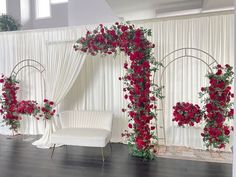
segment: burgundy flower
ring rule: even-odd
[[[155,128],[155,126],[151,126],[151,130],[154,130]]]
[[[51,106],[54,105],[54,102],[50,101],[49,103]]]
[[[133,127],[131,123],[129,123],[128,126],[130,129]]]
[[[220,69],[219,68],[216,74],[217,75],[221,75],[222,74],[222,70]]]

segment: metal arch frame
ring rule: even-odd
[[[27,67],[31,67],[37,70],[42,74],[45,70],[45,67],[39,62],[35,60],[31,59],[27,59],[23,60],[17,63],[12,70],[11,75],[11,76],[15,75],[15,78],[21,70]],[[21,67],[20,66],[20,70],[19,68],[17,72],[15,72],[15,71],[20,64],[25,62],[26,62],[27,62],[27,64]],[[29,63],[32,62],[33,62],[38,64],[39,66],[40,64],[40,69],[38,68],[35,66]],[[42,70],[40,70],[41,69],[42,67]]]
[[[35,60],[31,59],[25,59],[21,61],[16,64],[12,70],[11,75],[10,74],[11,78],[13,76],[16,78],[20,71],[24,69],[25,68],[30,67],[35,69],[40,72],[41,75],[43,79],[43,90],[44,88],[43,95],[45,99],[46,97],[46,83],[45,78],[43,74],[44,70],[45,72],[45,67],[39,62]],[[18,69],[17,67],[21,64],[23,63],[27,63],[26,64],[22,66]],[[38,67],[33,65],[33,63],[36,63],[38,65],[40,66]],[[32,63],[30,63],[31,61]]]
[[[212,68],[211,67],[214,63],[218,64],[217,60],[211,55],[208,53],[200,49],[194,48],[181,48],[176,50],[175,50],[166,55],[161,61],[161,63],[164,63],[165,60],[171,56],[171,55],[176,53],[177,52],[184,51],[184,54],[180,56],[176,57],[169,62],[164,66],[164,69],[161,74],[160,81],[160,85],[162,88],[162,83],[163,77],[167,67],[177,60],[182,59],[188,58],[195,59],[202,62],[206,65],[207,65],[210,71],[213,72]],[[211,58],[213,61],[209,64],[201,58],[195,56],[191,54],[188,54],[188,50],[192,51],[196,51],[202,53],[204,53],[206,56],[207,57]],[[165,136],[161,139],[164,139],[164,143],[166,146],[166,140],[165,123],[165,117],[164,113],[162,113],[163,125],[164,126],[159,128],[163,128],[163,136]],[[158,109],[163,111],[164,109],[164,99],[162,99],[161,102],[161,108],[163,109]],[[158,134],[158,129],[156,129],[156,133]],[[157,120],[156,123],[157,124]],[[157,127],[157,125],[155,126]]]

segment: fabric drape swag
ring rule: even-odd
[[[45,62],[46,70],[46,93],[47,99],[54,101],[56,106],[60,103],[66,95],[74,83],[83,65],[85,58],[86,54],[82,53],[81,52],[77,54],[73,49],[73,44],[69,43],[65,43],[53,43],[48,46],[48,59],[46,64]],[[42,138],[32,144],[40,148],[46,148],[51,147],[50,139],[51,133],[57,129],[57,126],[60,126],[59,121],[55,116],[52,120],[46,120],[46,128],[42,137]]]

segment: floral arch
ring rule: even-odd
[[[109,28],[106,27],[101,24],[95,29],[92,31],[88,31],[85,37],[79,38],[74,46],[75,51],[79,51],[86,52],[92,55],[103,54],[115,54],[119,51],[124,52],[130,58],[130,65],[127,61],[123,64],[126,71],[125,76],[118,78],[124,81],[125,86],[123,90],[125,94],[124,98],[129,101],[127,108],[123,108],[122,111],[127,113],[129,117],[129,122],[128,126],[131,130],[131,133],[126,132],[125,134],[129,139],[128,145],[129,145],[132,155],[147,159],[153,159],[154,145],[156,144],[157,138],[155,134],[155,124],[152,122],[157,118],[156,111],[157,107],[154,103],[157,99],[162,98],[160,93],[161,89],[157,84],[151,82],[152,77],[157,69],[161,64],[154,58],[152,50],[155,46],[154,44],[147,40],[147,36],[151,36],[151,30],[140,28],[135,28],[134,25],[122,24],[117,23]]]
[[[187,58],[197,60],[205,64],[208,69],[208,73],[205,74],[209,81],[209,85],[201,88],[201,92],[199,94],[199,98],[203,104],[201,109],[199,105],[187,102],[178,102],[173,108],[173,117],[172,121],[176,121],[180,127],[189,126],[193,126],[199,123],[204,123],[204,127],[201,135],[205,145],[209,149],[213,149],[215,150],[224,149],[229,142],[230,134],[234,128],[229,124],[233,118],[234,111],[232,105],[233,107],[233,102],[230,100],[235,96],[231,91],[231,86],[233,79],[233,67],[227,64],[224,66],[220,65],[214,58],[213,56],[206,52],[200,49],[192,48],[183,48],[174,51],[165,56],[161,61],[163,64],[163,68],[162,72],[160,76],[160,85],[162,85],[163,78],[166,68],[174,62],[178,60]],[[161,100],[161,110],[165,109],[164,104],[164,100]],[[165,117],[162,113],[163,125],[165,125]],[[164,140],[165,138],[165,130],[164,132]]]
[[[194,48],[182,48],[175,50],[166,55],[162,58],[161,62],[163,65],[162,70],[160,74],[160,81],[159,79],[160,84],[164,89],[165,83],[163,83],[163,79],[167,68],[172,64],[178,60],[183,60],[188,58],[193,60],[197,60],[201,62],[206,65],[210,72],[211,73],[213,73],[213,69],[211,66],[217,65],[218,63],[216,59],[211,55],[205,51],[200,49]],[[163,134],[163,139],[166,146],[165,122],[165,114],[162,114],[161,118],[163,122],[163,127],[160,127],[164,129]],[[165,106],[164,105],[165,99],[162,99],[160,103],[161,110],[165,110]],[[164,91],[165,89],[161,90]]]
[[[45,71],[45,67],[40,63],[39,62],[32,59],[25,59],[16,64],[13,69],[9,78],[3,75],[2,75],[0,79],[0,83],[3,85],[2,88],[2,94],[0,97],[0,101],[1,107],[0,112],[3,116],[3,121],[13,131],[13,135],[18,132],[18,130],[20,126],[21,115],[32,115],[37,119],[41,118],[39,117],[44,117],[45,119],[49,119],[54,115],[55,111],[56,110],[53,110],[54,103],[52,101],[48,101],[47,99],[44,99],[44,104],[42,107],[39,107],[37,102],[33,100],[25,100],[19,101],[17,98],[17,92],[19,89],[19,81],[17,80],[17,76],[19,72],[26,68],[32,68],[38,71],[43,79],[44,89],[43,94],[44,98],[46,97],[46,88],[45,79],[43,73]]]

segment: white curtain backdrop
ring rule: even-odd
[[[154,53],[155,57],[160,60],[168,53],[180,48],[191,47],[201,49],[211,54],[219,63],[224,64],[228,63],[233,65],[234,57],[234,17],[233,13],[219,13],[219,14],[199,16],[191,16],[153,21],[134,22],[137,26],[152,29],[152,37],[149,38],[156,46]],[[63,99],[59,106],[59,112],[65,110],[106,110],[113,111],[114,115],[112,141],[117,142],[122,142],[121,134],[127,127],[127,116],[120,111],[126,104],[124,100],[122,91],[123,85],[117,78],[124,75],[123,64],[127,58],[122,53],[114,59],[112,56],[104,57],[97,56],[95,57],[87,56],[79,74],[70,90],[65,97],[51,94],[47,95],[56,100]],[[179,101],[188,101],[200,104],[198,97],[198,93],[201,87],[207,84],[207,79],[203,78],[208,68],[202,63],[188,58],[176,61],[167,68],[163,80],[165,84],[164,96],[165,94],[164,111],[159,113],[158,119],[161,126],[164,113],[165,120],[166,140],[168,145],[179,145],[190,147],[204,149],[200,135],[201,127],[191,128],[179,128],[171,121],[172,117],[172,106]],[[68,41],[75,40],[85,33],[85,28],[93,29],[94,25],[87,27],[73,27],[53,29],[41,30],[4,33],[0,33],[0,73],[9,74],[14,65],[19,61],[26,58],[31,58],[36,59],[46,66],[47,66],[48,55],[55,57],[57,52],[53,52],[55,46],[60,45],[55,43],[49,44],[54,41]],[[29,92],[20,94],[22,99],[28,98],[37,100],[37,97],[42,101],[41,91],[40,76],[35,74],[31,71],[23,71],[19,79],[25,83]],[[43,128],[33,119],[28,118],[27,128],[24,132],[32,134],[43,133]],[[155,81],[160,82],[160,73],[158,73]],[[6,133],[6,128],[0,128],[0,133]],[[202,54],[193,53],[203,59]],[[159,133],[161,138],[163,132],[160,128]]]

